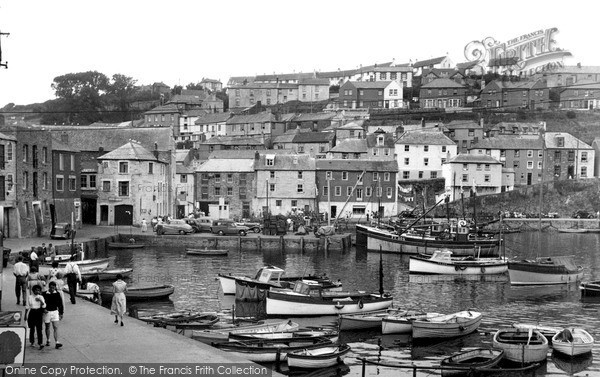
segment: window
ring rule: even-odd
[[[389,172],[385,172],[384,175],[384,181],[390,181],[390,174]]]
[[[28,155],[29,151],[28,146],[29,145],[25,144],[23,146],[23,162],[27,162],[28,160]]]
[[[75,155],[71,154],[70,157],[70,169],[71,171],[75,171]]]
[[[372,152],[374,156],[378,156],[379,154],[379,148],[373,148],[373,151]]]
[[[469,178],[468,180],[468,174],[463,174],[462,177],[462,182],[468,182]]]
[[[298,184],[297,187],[297,193],[304,193],[304,191],[303,184]]]
[[[187,175],[185,174],[181,174],[180,177],[180,183],[187,183]]]
[[[404,151],[407,152],[409,151],[409,145],[405,145],[404,147]]]
[[[581,162],[587,162],[587,152],[581,152]]]
[[[468,129],[468,136],[473,137],[474,135],[474,129]]]
[[[437,172],[435,171],[431,171],[430,174],[430,178],[433,179],[437,178]]]
[[[119,181],[118,184],[118,195],[121,196],[129,196],[129,182],[127,181]]]
[[[60,153],[59,156],[59,170],[64,170],[64,154]]]
[[[69,176],[69,190],[72,191],[76,191],[76,177],[74,176]]]
[[[6,160],[8,161],[12,161],[13,159],[13,145],[10,143],[6,145]]]
[[[347,194],[345,195],[350,196],[352,195],[353,188],[349,186],[347,188]]]
[[[229,173],[227,175],[227,183],[233,183],[233,174]]]
[[[88,186],[88,176],[86,175],[81,175],[80,180],[80,184],[81,188],[87,188]]]
[[[562,160],[561,159],[561,151],[555,151],[554,155],[554,159],[558,161]]]
[[[373,181],[378,181],[379,179],[379,174],[378,172],[374,172],[373,175]]]
[[[527,156],[528,158],[532,158],[533,156],[533,150],[527,150]]]
[[[423,171],[419,171],[418,174],[418,178],[421,179],[423,178]]]
[[[386,190],[386,196],[389,198],[393,197],[392,196],[392,187],[387,187]]]
[[[409,165],[410,163],[410,159],[408,158],[404,158],[404,165]]]
[[[111,190],[111,182],[109,181],[103,181],[102,184],[102,191],[105,192],[110,192]]]
[[[538,158],[542,158],[543,156],[543,150],[539,150],[538,153]]]
[[[276,186],[275,184],[271,183],[269,185],[269,191],[271,192],[275,192]]]
[[[341,196],[341,191],[342,193],[341,186],[335,186],[334,189],[334,195],[337,196]]]
[[[270,179],[275,179],[275,171],[270,171]]]
[[[513,161],[513,167],[515,168],[519,168],[519,161]]]
[[[430,146],[426,145],[424,147],[424,152],[428,152],[429,151],[429,147]]]
[[[441,151],[445,153],[446,151],[446,146],[442,146]]]
[[[384,154],[385,156],[389,156],[390,152],[389,148],[384,148]]]
[[[514,150],[514,157],[516,158],[520,157],[520,150]]]
[[[275,203],[276,207],[281,207],[282,205],[282,200],[276,200]]]
[[[148,167],[148,174],[153,174],[153,163],[151,162],[149,162]]]
[[[124,174],[128,173],[128,162],[119,162],[119,173]]]
[[[381,72],[380,75],[380,80],[386,80],[387,78],[387,73],[385,72]]]
[[[533,169],[533,161],[527,161],[527,169]]]
[[[537,168],[541,170],[542,168],[542,161],[538,161],[537,166]]]
[[[424,165],[427,166],[428,166],[429,162],[429,158],[424,158]]]
[[[267,157],[266,160],[266,166],[274,166],[274,157]]]
[[[231,187],[227,187],[227,196],[233,196],[233,188]]]
[[[216,196],[220,196],[221,194],[221,188],[219,187],[214,187],[214,195]]]
[[[587,167],[583,166],[581,168],[581,176],[582,178],[586,178],[587,176]]]
[[[365,189],[365,193],[366,197],[371,197],[372,193],[372,187],[366,187]]]
[[[468,164],[462,164],[462,170],[467,171],[468,171]]]
[[[485,164],[484,167],[485,171],[490,171],[490,164]]]
[[[486,174],[485,176],[484,174],[484,182],[490,182],[490,175]]]
[[[246,187],[240,187],[239,190],[239,198],[242,199],[246,199],[247,191]]]
[[[332,180],[333,178],[332,171],[327,171],[326,174],[326,180]]]
[[[328,188],[327,186],[323,186],[323,191],[322,189],[323,196],[328,196]]]
[[[343,171],[342,174],[342,180],[348,180],[348,173],[347,171]]]
[[[410,172],[408,171],[403,171],[403,179],[409,179],[410,177]]]
[[[297,178],[297,179],[302,180],[303,178],[303,173],[302,171],[298,171]]]
[[[476,170],[479,171],[483,170],[482,169],[482,164],[477,164],[476,166]]]
[[[64,177],[60,176],[57,176],[56,179],[56,191],[64,191]]]
[[[567,158],[569,162],[570,160],[570,162],[575,160],[575,155],[574,151],[568,151],[568,155]]]

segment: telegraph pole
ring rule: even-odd
[[[2,62],[2,55],[1,42],[0,44],[0,67],[5,67],[6,69],[8,68],[8,64],[7,61]],[[0,37],[3,36],[9,36],[10,34],[11,33],[6,33],[0,32]]]

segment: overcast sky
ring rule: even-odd
[[[69,73],[95,70],[110,76],[118,72],[133,77],[139,85],[161,81],[170,86],[199,82],[203,77],[219,79],[225,84],[230,76],[349,69],[378,62],[420,60],[448,54],[456,62],[465,61],[463,50],[467,43],[490,36],[502,42],[536,30],[554,27],[559,29],[556,39],[558,46],[571,52],[574,57],[566,64],[600,65],[600,52],[595,35],[600,5],[598,1],[572,1],[558,4],[547,1],[506,0],[501,2],[461,1],[362,1],[348,0],[258,1],[145,0],[141,1],[123,0],[84,1],[80,0],[0,0],[0,31],[11,34],[1,39],[2,61],[8,61],[8,69],[0,69],[0,108],[8,103],[27,104],[55,98],[50,86],[54,77]]]

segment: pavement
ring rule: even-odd
[[[204,362],[217,363],[250,363],[257,366],[249,361],[232,355],[166,329],[157,328],[142,321],[125,316],[123,326],[114,325],[114,318],[108,309],[79,298],[75,305],[66,300],[63,320],[59,324],[59,341],[64,345],[57,350],[51,334],[51,345],[41,350],[37,347],[30,347],[28,341],[25,342],[25,365],[32,363],[143,363],[200,363]],[[2,272],[2,296],[1,303],[3,311],[24,311],[24,307],[16,304],[16,296],[14,290],[15,280],[11,263]],[[40,246],[42,242],[50,243],[50,238],[30,238],[26,239],[6,239],[3,245],[12,249],[12,254],[24,250],[30,250],[32,246]],[[77,241],[116,234],[114,227],[89,226],[77,231]],[[135,228],[131,231],[141,232]]]

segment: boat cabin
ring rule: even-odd
[[[293,289],[293,292],[297,294],[311,296],[320,296],[322,293],[322,286],[315,281],[307,280],[300,280],[295,282]]]
[[[271,266],[265,266],[258,271],[255,280],[265,283],[272,282],[278,282],[279,284],[281,278],[285,272],[284,270],[277,267]]]
[[[447,249],[443,249],[439,250],[435,250],[430,258],[432,260],[444,262],[448,262],[452,261],[452,251],[451,251]]]

